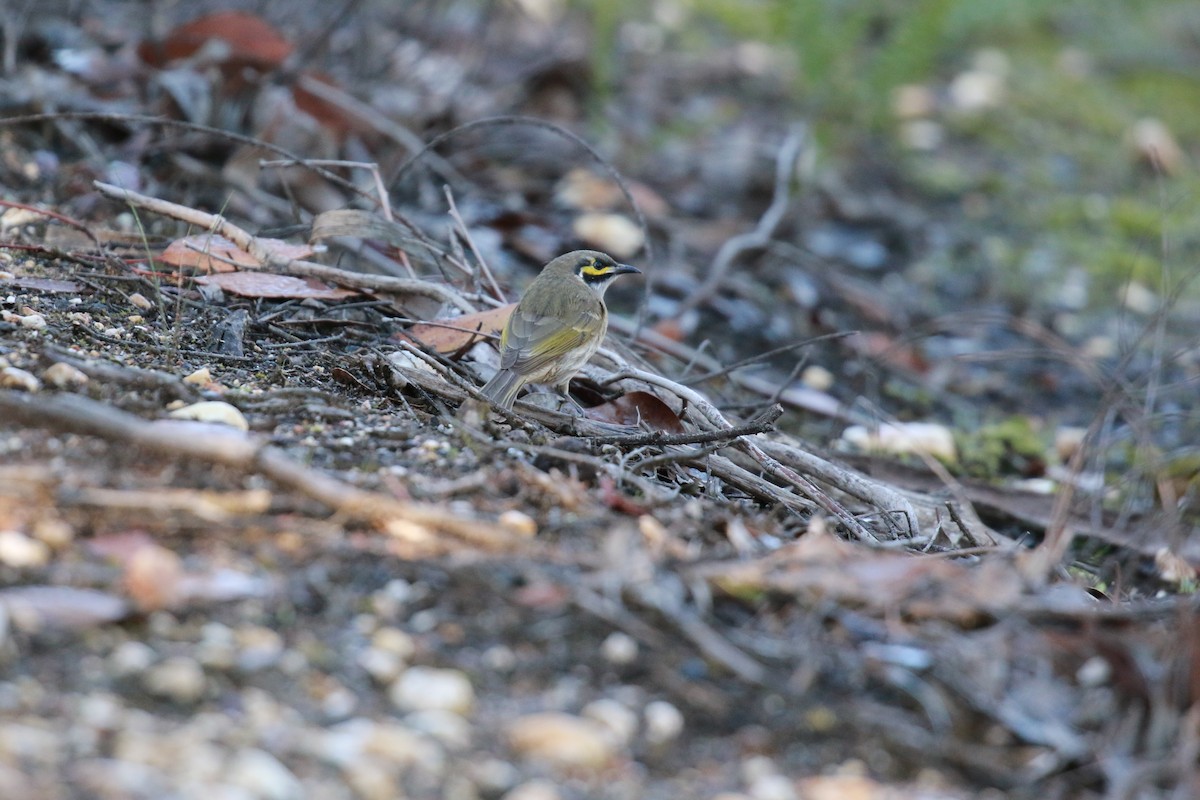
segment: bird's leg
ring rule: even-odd
[[[555,388],[560,395],[563,401],[560,405],[560,408],[568,404],[574,408],[577,416],[584,416],[585,413],[583,407],[574,399],[570,393],[570,378],[566,381],[556,385]]]

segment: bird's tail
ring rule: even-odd
[[[525,384],[525,380],[513,369],[501,369],[482,387],[481,393],[492,402],[506,409],[511,409],[518,393]]]

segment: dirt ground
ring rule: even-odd
[[[1187,798],[1200,796],[1200,627],[1196,604],[1194,299],[1156,314],[1069,305],[1070,280],[1014,292],[986,261],[999,248],[971,190],[932,189],[883,156],[878,138],[839,142],[794,97],[786,54],[716,28],[698,50],[665,11],[606,40],[604,15],[554,3],[356,3],[306,14],[102,2],[5,11],[0,137],[0,798],[416,798],[536,800],[583,798]],[[611,290],[609,344],[572,388],[573,403],[537,392],[506,414],[470,398],[497,363],[489,337],[542,262],[581,245],[608,250],[646,273]],[[975,166],[995,154],[975,139],[972,153],[947,144],[937,157]],[[373,162],[371,171],[311,159]],[[903,441],[880,443],[880,422]]]

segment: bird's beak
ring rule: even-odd
[[[631,265],[617,263],[612,271],[613,276],[624,274],[641,274],[641,270]]]

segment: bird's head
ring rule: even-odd
[[[641,272],[638,268],[617,262],[610,256],[600,251],[588,250],[580,250],[568,253],[558,257],[547,264],[544,270],[547,276],[573,278],[579,280],[602,296],[614,278],[624,274],[635,274]]]

